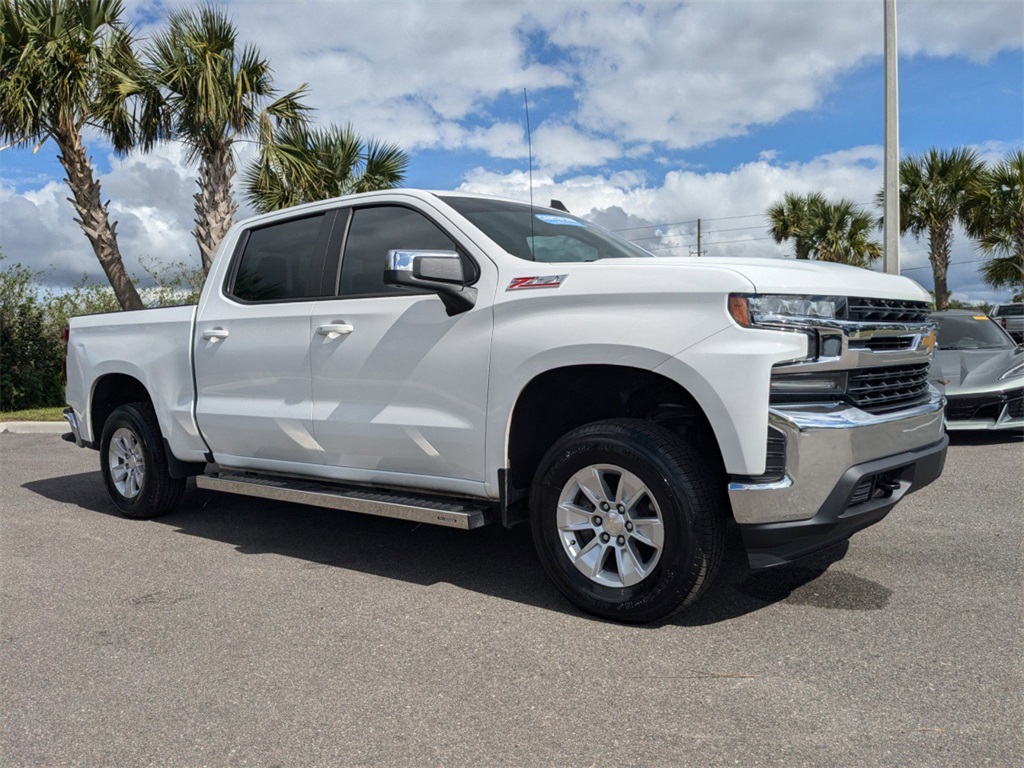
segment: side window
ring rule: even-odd
[[[339,295],[343,297],[383,295],[395,295],[397,289],[385,285],[383,280],[387,251],[394,249],[442,250],[458,250],[455,242],[430,220],[415,210],[397,206],[380,206],[355,209],[341,261]]]
[[[247,302],[278,301],[311,297],[318,293],[310,288],[313,266],[317,259],[318,244],[325,219],[325,213],[313,216],[276,223],[250,231],[239,259],[230,293],[234,297]]]

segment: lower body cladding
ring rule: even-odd
[[[734,478],[729,487],[730,500],[746,546],[751,567],[764,568],[787,563],[849,538],[852,534],[882,519],[902,497],[931,483],[942,473],[948,442],[943,425],[943,396],[932,390],[928,402],[893,413],[874,415],[850,406],[772,406],[769,417],[769,465],[764,476],[756,478]]]

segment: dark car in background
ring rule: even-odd
[[[1018,343],[1024,343],[1024,303],[1018,302],[997,305],[990,314],[994,321],[998,324]]]
[[[948,402],[946,410],[947,429],[985,429],[990,430],[1024,428],[1024,347],[1019,346],[993,319],[977,311],[948,310],[931,314],[931,320],[937,324],[936,374],[945,384]]]

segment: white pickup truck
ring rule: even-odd
[[[74,318],[68,335],[67,440],[99,451],[102,475],[115,505],[130,518],[165,514],[178,503],[189,475],[203,488],[464,528],[529,521],[540,560],[558,588],[584,610],[622,621],[657,621],[696,601],[715,577],[734,520],[753,568],[783,564],[832,544],[881,519],[902,497],[939,477],[945,460],[944,398],[928,381],[935,332],[928,321],[929,294],[910,280],[840,265],[765,259],[659,258],[563,210],[468,194],[394,190],[311,204],[240,222],[223,241],[197,306]]]

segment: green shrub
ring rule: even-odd
[[[62,361],[63,349],[58,332],[54,334],[45,306],[36,293],[35,286],[39,275],[18,264],[0,269],[0,410],[9,411],[41,406],[55,406],[63,403]]]

